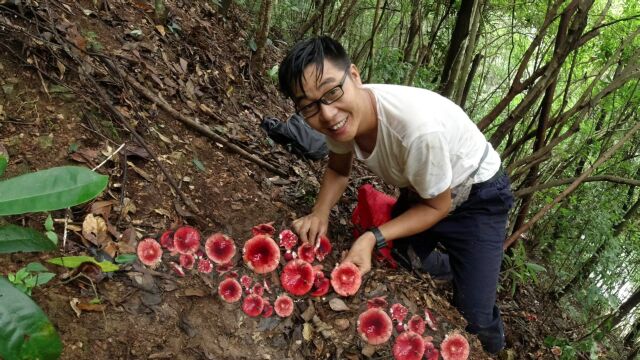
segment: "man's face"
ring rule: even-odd
[[[356,135],[360,122],[361,104],[357,101],[361,83],[358,71],[353,65],[346,68],[338,67],[329,61],[325,60],[322,76],[316,81],[317,77],[315,64],[310,65],[305,69],[303,81],[304,94],[298,89],[296,93],[296,108],[314,114],[305,116],[307,123],[316,130],[328,136],[337,141],[344,142],[353,140]],[[318,111],[309,111],[309,106]],[[343,79],[342,85],[340,90],[340,84]],[[325,101],[317,101],[321,99]]]

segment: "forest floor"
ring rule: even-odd
[[[190,223],[205,235],[220,231],[234,238],[239,248],[251,236],[252,226],[273,221],[276,229],[285,229],[292,220],[310,210],[324,162],[300,159],[269,140],[259,125],[265,114],[285,119],[293,110],[277,91],[274,80],[254,73],[250,66],[250,19],[237,8],[222,16],[211,2],[170,1],[169,26],[154,26],[153,9],[145,2],[110,1],[110,8],[96,8],[93,1],[42,2],[36,8],[18,9],[13,17],[3,9],[0,16],[20,30],[0,48],[0,142],[11,158],[4,178],[55,166],[74,164],[94,168],[123,143],[125,148],[97,170],[110,177],[108,189],[94,202],[65,211],[53,211],[58,235],[63,238],[64,218],[68,217],[66,240],[55,253],[1,255],[2,276],[36,260],[62,276],[66,270],[44,262],[57,256],[90,255],[106,259],[132,250],[141,237],[157,237],[166,230]],[[220,274],[206,275],[191,271],[181,278],[168,268],[169,254],[155,272],[138,265],[123,265],[120,270],[99,278],[93,285],[82,278],[71,281],[56,279],[34,291],[33,297],[53,322],[64,342],[63,359],[250,359],[391,358],[391,343],[376,347],[366,346],[356,332],[356,320],[370,298],[384,295],[389,303],[401,302],[415,315],[428,308],[437,316],[438,331],[427,330],[437,347],[449,331],[464,331],[465,321],[450,303],[451,285],[417,278],[408,272],[377,266],[366,276],[358,295],[343,299],[343,309],[329,305],[336,293],[320,298],[298,298],[293,317],[248,318],[237,304],[226,304],[216,295]],[[508,350],[501,357],[513,359],[552,359],[555,355],[541,344],[548,330],[539,319],[548,307],[529,289],[519,289],[515,297],[501,296],[500,303],[507,330]],[[101,64],[93,52],[103,55],[180,113],[210,127],[223,138],[277,167],[285,176],[276,174],[178,121]],[[356,164],[352,181],[343,200],[331,215],[330,235],[335,251],[323,262],[328,271],[352,240],[350,222],[358,187],[367,181],[390,193],[376,178]],[[144,150],[123,124],[101,106],[105,100],[112,102],[132,129],[139,133],[150,151]],[[7,220],[41,229],[45,215],[28,214]],[[155,157],[175,180],[180,190],[195,206],[186,206],[152,157]],[[272,44],[267,48],[265,68],[269,69],[281,59],[282,51]],[[474,336],[465,333],[471,344],[471,359],[489,359]],[[46,46],[59,35],[77,47],[63,49]],[[105,93],[86,83],[78,73],[79,69],[93,77]],[[90,215],[104,220],[103,225],[87,230]],[[272,303],[279,292],[277,278],[272,278],[272,294],[266,294]],[[247,272],[238,259],[237,272]],[[94,231],[92,240],[83,231]]]

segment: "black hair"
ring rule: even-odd
[[[320,79],[323,73],[325,59],[331,61],[335,66],[346,68],[352,63],[345,50],[341,44],[335,40],[327,36],[317,36],[299,42],[293,47],[282,61],[280,65],[278,74],[279,80],[280,91],[289,98],[294,99],[296,87],[303,89],[302,82],[304,78],[304,71],[307,66],[311,64],[315,65],[316,69],[316,82]]]

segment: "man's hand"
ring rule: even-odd
[[[307,242],[315,246],[320,236],[326,234],[328,227],[328,215],[324,215],[314,212],[303,217],[297,219],[293,221],[292,226],[295,233],[297,233],[301,240],[306,243]]]
[[[372,232],[367,231],[357,239],[356,239],[351,248],[342,261],[349,261],[355,264],[359,269],[362,275],[371,270],[371,262],[372,252],[375,246],[375,237]]]

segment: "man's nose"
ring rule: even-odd
[[[319,114],[322,120],[329,121],[333,119],[338,111],[336,107],[332,104],[326,105],[328,104],[319,103],[320,109]]]

